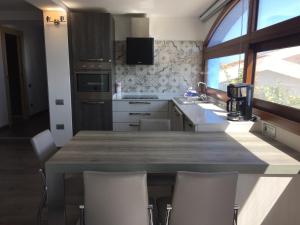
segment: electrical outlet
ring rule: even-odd
[[[64,124],[56,124],[56,129],[59,130],[64,130]]]
[[[271,125],[267,123],[263,123],[263,135],[274,139],[276,138],[276,127]]]

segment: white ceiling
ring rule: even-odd
[[[61,0],[66,6],[72,9],[96,8],[103,9],[111,13],[116,14],[139,13],[145,13],[149,16],[156,17],[196,17],[200,16],[202,12],[206,10],[215,0]]]

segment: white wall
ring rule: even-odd
[[[161,18],[153,17],[155,18],[150,18],[150,36],[152,36],[156,39],[161,40],[204,40],[205,38],[205,34],[206,34],[204,25],[200,20],[199,18]]]
[[[0,128],[7,125],[9,123],[7,107],[7,99],[5,87],[5,81],[3,64],[3,60],[1,44],[2,43],[1,38],[1,34],[0,36]]]
[[[196,40],[200,41],[205,39],[206,33],[206,25],[197,18],[173,18],[151,17],[150,20],[150,36],[155,38],[157,40]],[[120,40],[124,40],[130,35],[131,25],[129,16],[114,16],[115,20],[115,38],[118,42]]]
[[[115,28],[115,40],[119,41],[124,40],[130,35],[131,29],[131,24],[130,17],[128,16],[116,15],[114,16]]]
[[[53,23],[47,24],[45,19],[44,20],[45,39],[48,82],[49,101],[50,113],[50,121],[51,131],[54,137],[57,146],[62,146],[67,143],[72,136],[73,132],[72,129],[72,116],[71,97],[70,74],[69,56],[68,35],[68,30],[67,23],[63,23],[57,27]],[[44,18],[48,15],[53,18],[61,16],[61,15],[66,17],[66,13],[62,12],[44,11]],[[64,99],[64,105],[58,107],[55,103],[56,99]],[[56,130],[56,124],[64,124],[64,130]]]

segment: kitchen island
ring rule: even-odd
[[[218,172],[223,171],[238,171],[239,175],[236,203],[240,205],[239,225],[293,225],[300,224],[300,194],[300,180],[298,175],[300,168],[300,154],[285,146],[273,141],[272,145],[259,136],[251,133],[225,133],[221,132],[211,133],[171,132],[113,132],[81,131],[71,141],[51,158],[46,164],[46,170],[48,189],[49,225],[55,225],[65,224],[64,211],[64,173],[80,173],[87,170],[106,171],[133,171],[142,170],[151,173],[170,173],[174,174],[178,171]]]

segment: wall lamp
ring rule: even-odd
[[[47,23],[54,23],[54,25],[60,25],[60,23],[61,23],[68,22],[66,21],[64,16],[60,16],[59,19],[55,18],[57,19],[53,19],[49,16],[47,16],[46,19]]]

